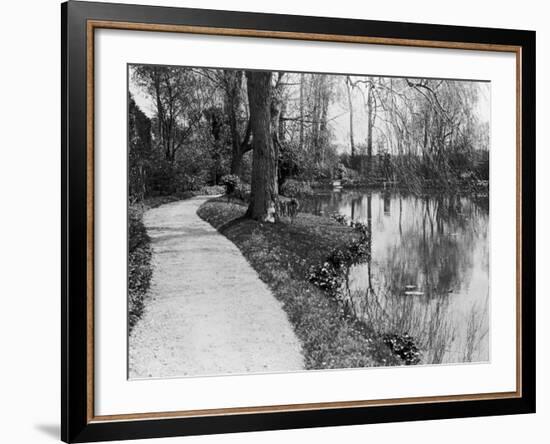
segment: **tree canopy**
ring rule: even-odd
[[[471,81],[279,72],[142,65],[132,65],[130,70],[129,129],[129,146],[130,198],[138,201],[148,196],[174,194],[198,189],[207,184],[219,184],[223,176],[230,174],[251,185],[250,216],[269,221],[277,216],[270,214],[284,182],[291,179],[316,183],[338,179],[366,185],[390,182],[416,191],[428,186],[451,190],[469,181],[488,180],[489,123],[488,112],[489,84]]]

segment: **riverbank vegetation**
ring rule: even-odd
[[[151,250],[150,239],[142,222],[143,212],[141,208],[131,207],[128,213],[128,316],[128,327],[131,330],[143,312],[145,298],[149,288],[152,274],[151,261]]]

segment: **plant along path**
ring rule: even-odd
[[[133,329],[129,339],[129,378],[167,377],[257,372],[271,372],[300,370],[304,368],[301,346],[282,307],[233,243],[196,215],[196,210],[210,197],[199,197],[168,204],[147,211],[144,216],[144,223],[152,242],[153,258],[153,273],[149,295],[143,315]]]

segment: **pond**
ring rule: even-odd
[[[303,210],[322,215],[338,213],[369,225],[371,233],[371,260],[352,266],[346,278],[346,303],[353,313],[380,334],[410,334],[421,351],[421,363],[428,364],[489,361],[489,205],[488,196],[462,196],[458,194],[436,194],[417,196],[405,193],[375,190],[357,191],[320,192],[302,204]]]

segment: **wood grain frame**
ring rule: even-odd
[[[534,303],[534,111],[535,107],[534,64],[535,37],[533,32],[308,17],[78,2],[70,2],[62,5],[62,164],[63,218],[62,305],[62,439],[67,442],[76,442],[300,427],[534,412],[535,406]],[[138,412],[122,415],[96,416],[94,410],[94,34],[96,29],[111,29],[303,40],[515,53],[516,60],[516,272],[516,390],[511,392],[302,404],[164,412]],[[522,118],[527,109],[530,115],[527,121]]]

